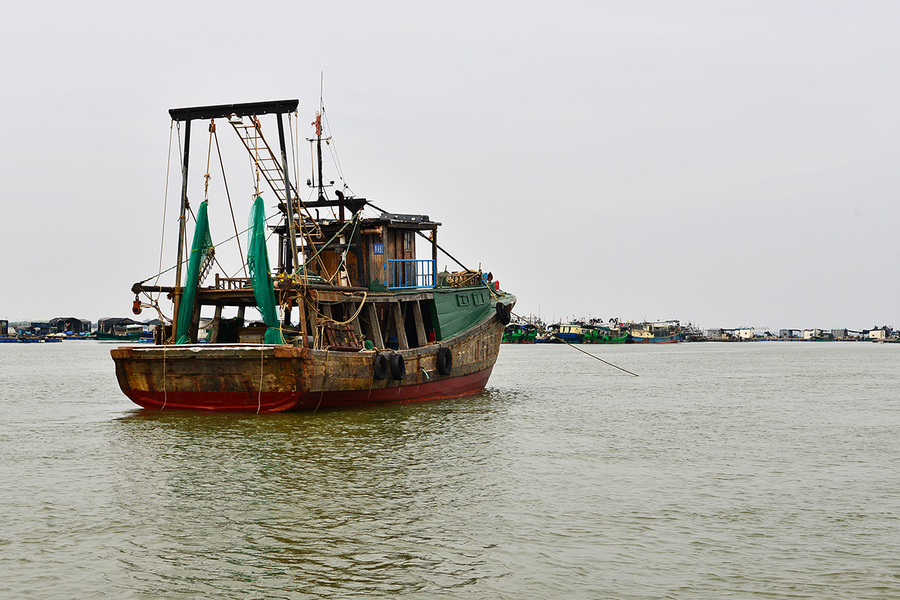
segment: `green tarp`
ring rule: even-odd
[[[251,210],[248,249],[248,265],[250,272],[252,287],[258,308],[267,327],[265,335],[265,344],[284,344],[285,342],[280,330],[266,245],[265,232],[265,208],[261,197],[256,197]]]
[[[208,221],[208,201],[203,201],[198,209],[192,246],[178,316],[176,338],[178,344],[190,343],[188,332],[192,321],[196,292],[199,285],[200,273],[210,257],[213,250]]]

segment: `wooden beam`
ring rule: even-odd
[[[402,310],[400,301],[396,301],[391,304],[391,311],[396,331],[396,335],[398,340],[398,345],[400,350],[410,349],[406,335],[403,311]]]
[[[201,306],[200,302],[196,301],[194,303],[193,311],[191,319],[191,323],[188,329],[188,336],[190,339],[190,343],[195,343],[199,342],[199,326]]]
[[[413,314],[415,323],[418,342],[418,347],[423,347],[428,344],[422,314],[421,307],[418,301],[413,301],[411,304],[413,308]]]
[[[362,335],[362,331],[360,323],[360,317],[358,317],[351,322],[351,323],[357,335]],[[357,303],[351,302],[346,303],[349,308],[349,315],[345,315],[345,319],[346,318],[355,314],[358,308],[356,304]]]
[[[213,321],[212,328],[212,332],[210,336],[210,343],[216,343],[218,340],[223,305],[217,304],[215,310],[215,315]]]
[[[370,303],[366,308],[372,332],[373,342],[376,348],[383,349],[385,346],[380,323],[375,305]]]
[[[304,303],[308,311],[308,317],[309,335],[313,338],[313,343],[310,347],[314,346],[314,342],[317,328],[317,316],[314,307],[310,305],[311,303],[306,302]]]
[[[305,296],[301,293],[298,297],[299,302],[298,309],[300,325],[300,331],[301,339],[300,348],[309,348],[310,346],[307,339],[307,332],[306,303]]]

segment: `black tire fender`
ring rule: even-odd
[[[387,378],[390,369],[387,357],[382,353],[376,354],[373,362],[374,378],[377,380],[383,380]]]
[[[391,375],[394,380],[402,380],[405,376],[405,364],[403,356],[398,353],[391,353],[389,362]]]
[[[436,357],[436,365],[438,372],[442,375],[450,375],[452,368],[452,354],[450,350],[442,347],[438,351]]]
[[[509,309],[505,305],[500,302],[497,302],[496,307],[496,312],[498,319],[503,326],[508,325],[511,319],[511,315]]]

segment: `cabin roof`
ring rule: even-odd
[[[361,220],[362,225],[367,226],[388,225],[392,227],[414,229],[433,229],[441,225],[441,223],[431,221],[427,215],[404,214],[390,213],[384,213],[379,217]]]
[[[388,213],[382,213],[380,217],[366,218],[361,219],[359,224],[361,228],[370,228],[384,226],[400,229],[425,230],[431,230],[443,225],[439,222],[431,221],[427,215],[400,214]],[[317,223],[324,229],[329,230],[337,226],[342,226],[343,222],[336,220],[321,220]]]

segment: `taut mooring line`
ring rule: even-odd
[[[616,365],[599,357],[577,347],[558,336],[555,338],[572,348],[607,365],[615,368],[636,377],[640,376],[624,368]],[[531,325],[542,332],[551,335],[555,335],[549,331],[529,321],[529,320],[514,313],[509,312],[514,316]]]

